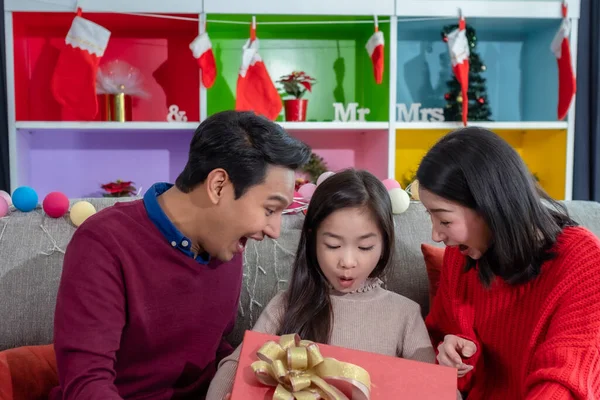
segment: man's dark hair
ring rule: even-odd
[[[186,194],[204,182],[210,172],[217,168],[222,168],[227,172],[234,188],[236,199],[240,197],[251,187],[264,181],[268,166],[280,166],[295,170],[307,163],[311,155],[311,150],[309,146],[288,134],[280,125],[252,112],[224,111],[212,115],[200,124],[195,133],[190,146],[188,162],[176,181],[177,188]]]

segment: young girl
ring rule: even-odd
[[[394,246],[394,226],[391,202],[386,187],[374,176],[367,171],[345,170],[328,178],[318,186],[309,204],[303,227],[288,289],[276,295],[262,312],[253,330],[276,335],[298,333],[302,339],[353,349],[435,363],[435,354],[417,303],[381,287],[382,282],[379,278],[391,263]],[[222,360],[208,391],[207,400],[221,400],[231,392],[241,344],[232,355]]]

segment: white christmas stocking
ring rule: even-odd
[[[66,45],[61,51],[52,79],[52,90],[55,97],[61,105],[79,119],[84,120],[93,120],[96,116],[98,110],[96,88],[96,78],[99,61],[103,55],[108,43],[111,33],[105,28],[89,20],[76,16],[65,39]]]
[[[205,32],[196,37],[194,41],[190,45],[194,58],[196,58],[202,74],[202,84],[207,88],[211,88],[215,81],[217,72],[215,59],[210,39],[207,33]]]

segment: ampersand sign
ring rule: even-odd
[[[178,106],[176,105],[171,105],[169,108],[169,112],[166,118],[168,122],[186,122],[188,119],[185,111],[180,111]]]

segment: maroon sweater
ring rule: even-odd
[[[94,215],[77,229],[67,249],[57,302],[55,318],[55,346],[60,384],[53,392],[49,399],[146,399],[202,399],[215,372],[216,362],[233,350],[222,337],[231,331],[234,325],[242,282],[242,261],[239,255],[227,263],[192,258],[184,248],[172,245],[174,236],[184,239],[158,207],[158,216],[149,211],[157,212],[156,196],[161,194],[153,187],[146,199],[153,203],[145,206],[142,200],[118,204]]]

